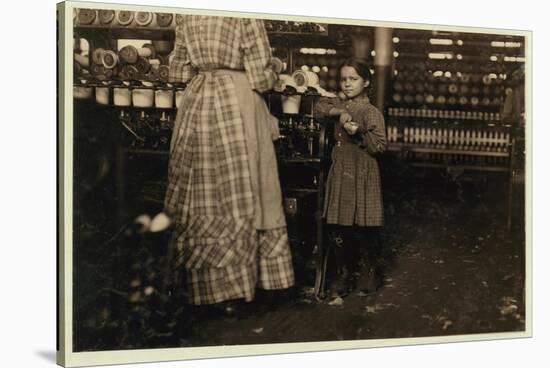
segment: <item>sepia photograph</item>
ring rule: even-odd
[[[530,31],[252,13],[70,1],[57,3],[58,191],[58,286],[57,360],[63,367],[249,355],[530,337],[532,333],[531,298],[531,128],[532,35]]]

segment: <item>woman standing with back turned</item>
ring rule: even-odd
[[[170,65],[170,80],[188,82],[183,99],[179,106],[171,143],[168,185],[164,208],[175,223],[175,234],[172,245],[176,248],[177,261],[185,270],[187,301],[195,305],[212,304],[235,299],[250,301],[254,298],[256,287],[268,290],[289,288],[295,282],[285,220],[273,142],[278,136],[277,121],[269,112],[260,94],[272,88],[277,76],[270,66],[271,49],[262,20],[210,16],[178,15],[174,55]]]

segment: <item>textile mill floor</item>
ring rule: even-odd
[[[512,227],[507,229],[507,187],[501,176],[486,175],[482,180],[455,182],[436,173],[431,177],[386,180],[384,194],[386,223],[383,240],[390,259],[384,286],[378,291],[369,293],[353,292],[337,303],[329,298],[318,299],[311,295],[313,278],[302,278],[294,289],[266,302],[261,298],[247,306],[244,314],[229,316],[216,312],[199,312],[162,294],[158,262],[160,256],[150,244],[133,244],[127,240],[117,245],[112,231],[108,232],[91,216],[80,222],[79,245],[75,245],[75,351],[124,349],[331,341],[363,339],[398,338],[523,331],[525,327],[525,230],[522,185],[516,185],[512,211]],[[306,273],[309,269],[304,265],[297,265]]]

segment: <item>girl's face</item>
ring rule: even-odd
[[[369,85],[369,81],[368,81],[361,77],[353,67],[349,66],[343,66],[340,71],[340,85],[341,89],[347,98],[353,98],[361,94],[365,88]]]

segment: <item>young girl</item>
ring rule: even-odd
[[[370,83],[370,67],[361,59],[347,59],[341,66],[339,72],[341,93],[336,99],[321,98],[315,107],[315,115],[321,118],[334,117],[339,119],[334,128],[335,145],[332,151],[332,165],[328,175],[323,216],[334,231],[343,235],[343,244],[335,245],[336,277],[331,284],[330,291],[332,296],[344,295],[348,290],[347,285],[357,264],[357,256],[360,247],[367,251],[369,263],[368,271],[373,270],[376,288],[381,286],[383,279],[383,265],[377,231],[383,224],[383,209],[379,169],[376,156],[385,150],[387,144],[383,116],[378,109],[371,104],[367,95],[367,88]],[[362,240],[359,245],[353,244],[352,238],[353,232],[360,232]]]

